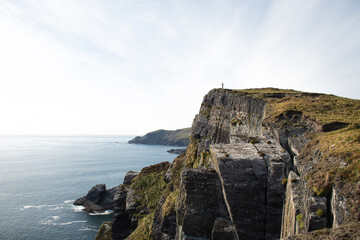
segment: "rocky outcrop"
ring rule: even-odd
[[[85,207],[84,210],[88,212],[102,212],[109,209],[113,209],[114,204],[114,200],[113,199],[115,194],[117,190],[117,187],[112,188],[108,190],[106,189],[106,185],[104,184],[98,184],[96,185],[90,189],[86,196],[76,199],[73,204],[76,205],[80,205]]]
[[[127,194],[130,188],[122,187],[116,194],[114,198],[115,203],[114,206],[114,213],[112,227],[112,239],[124,239],[128,236],[129,236],[131,232],[136,226],[133,226],[131,219],[131,213],[127,211],[126,207],[127,203],[126,205]]]
[[[278,239],[281,226],[282,206],[284,189],[281,182],[287,172],[287,164],[290,164],[290,157],[287,152],[283,152],[281,145],[274,143],[270,144],[264,143],[253,144],[244,142],[225,144],[216,144],[210,145],[211,159],[207,170],[203,169],[190,169],[183,172],[180,196],[184,193],[185,199],[179,198],[182,205],[178,207],[179,236],[198,237],[209,239],[217,239],[221,232],[229,230],[219,228],[227,222],[226,226],[230,225],[233,230],[229,234],[237,239]],[[205,229],[199,228],[198,222],[204,223]]]
[[[166,215],[164,207],[167,200],[163,197],[161,197],[159,201],[155,211],[154,222],[153,222],[151,235],[154,239],[163,240],[169,240],[174,239],[174,237],[176,233],[176,215],[174,214],[170,214]]]
[[[169,153],[176,154],[181,154],[186,152],[186,149],[170,149],[166,151]]]
[[[214,169],[209,170],[203,169],[188,169],[183,171],[181,177],[182,182],[179,197],[177,203],[177,221],[178,225],[177,232],[175,239],[211,239],[214,225],[217,218],[222,218],[230,220],[228,212],[226,208],[224,200],[221,193],[221,184],[216,172]],[[219,225],[216,225],[215,232],[220,232],[221,230]]]
[[[335,239],[326,236],[345,236],[349,239],[355,239],[360,219],[360,177],[359,173],[360,155],[360,101],[345,99],[327,95],[299,92],[291,90],[266,89],[233,90],[217,89],[211,91],[205,96],[198,115],[194,119],[189,143],[185,155],[181,155],[170,164],[164,163],[144,168],[138,176],[118,189],[114,210],[113,239],[123,239],[128,235],[127,239],[199,240],[242,239]]]
[[[136,205],[135,201],[134,190],[130,186],[132,181],[140,172],[130,171],[125,174],[123,184],[119,188],[114,197],[114,212],[112,228],[112,239],[116,240],[120,240],[124,239],[129,236],[132,231],[137,227],[137,223],[132,217],[136,209]]]
[[[123,184],[128,185],[130,185],[132,181],[139,173],[140,172],[130,171],[128,172],[127,172],[124,178]]]
[[[112,224],[111,222],[103,222],[99,229],[99,230],[95,238],[95,240],[112,240],[111,236]]]
[[[187,146],[189,141],[189,137],[191,132],[191,128],[183,128],[185,129],[180,129],[172,131],[170,130],[163,130],[163,129],[151,132],[143,136],[138,136],[128,142],[128,143],[143,144],[159,145],[174,146]]]
[[[346,128],[349,124],[339,121],[327,123],[311,117],[314,113],[308,110],[310,104],[314,106],[314,112],[317,106],[314,102],[331,101],[329,97],[318,94],[304,93],[293,91],[279,91],[275,89],[263,89],[251,91],[214,90],[205,96],[198,115],[194,119],[191,138],[186,156],[186,166],[190,168],[216,169],[222,186],[222,196],[226,204],[231,222],[236,230],[239,239],[275,239],[281,237],[286,237],[325,228],[339,226],[333,220],[343,222],[343,218],[349,217],[344,196],[339,198],[336,194],[340,191],[334,189],[329,191],[330,182],[329,172],[322,175],[321,183],[315,184],[310,180],[316,168],[321,168],[325,149],[309,150],[310,146],[314,147],[317,142],[309,138],[311,133],[322,132],[326,133]],[[339,161],[333,160],[333,173]],[[292,111],[291,107],[298,104],[297,109]],[[180,222],[179,229],[183,229]]]

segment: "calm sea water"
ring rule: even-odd
[[[91,215],[72,205],[73,201],[77,198],[85,195],[90,188],[96,184],[103,183],[109,188],[119,185],[122,181],[127,171],[133,170],[138,171],[145,166],[164,161],[172,161],[175,156],[166,152],[170,147],[165,146],[135,145],[126,142],[134,136],[4,136],[0,136],[0,239],[10,240],[15,239],[67,239],[71,240],[94,239],[98,228],[103,221],[111,220],[111,212],[106,212],[106,215]]]

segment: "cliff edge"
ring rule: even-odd
[[[111,230],[113,239],[197,239],[206,240],[235,239],[355,239],[359,238],[360,220],[360,100],[347,99],[331,95],[267,88],[239,90],[219,89],[211,90],[204,98],[199,111],[193,122],[189,144],[186,153],[180,155],[171,163],[166,162],[144,168],[131,182],[121,186],[115,196],[114,217]]]

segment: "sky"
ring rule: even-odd
[[[118,0],[0,0],[0,134],[130,134],[141,135],[157,129],[177,129],[191,126],[194,116],[198,113],[203,96],[213,88],[220,88],[223,81],[226,88],[237,89],[271,87],[326,93],[360,100],[360,0],[253,0],[249,1],[235,0],[164,0],[160,1]]]

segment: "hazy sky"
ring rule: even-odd
[[[238,89],[264,87],[288,88],[305,91],[329,93],[352,98],[360,99],[360,0],[283,0],[279,1],[203,0],[124,1],[118,0],[61,0],[35,1],[0,0],[0,134],[141,134],[161,128],[172,129],[190,126],[195,115],[198,111],[203,97],[210,89],[220,87],[221,82],[225,82],[225,87]]]

